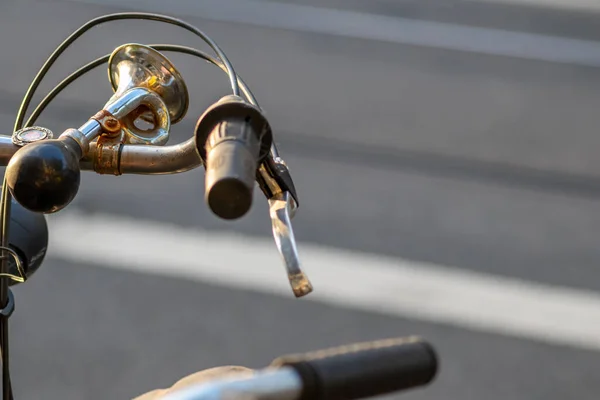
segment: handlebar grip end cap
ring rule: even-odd
[[[80,170],[79,161],[81,157],[81,149],[77,142],[67,136],[57,139],[44,140],[25,145],[14,154],[6,168],[6,181],[9,189],[15,200],[25,208],[33,212],[54,213],[66,207],[73,199],[78,191],[80,183]]]

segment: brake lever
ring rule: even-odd
[[[279,252],[283,258],[290,284],[295,297],[302,297],[312,292],[313,287],[301,268],[298,253],[291,222],[298,207],[298,196],[286,163],[279,155],[275,144],[273,144],[270,153],[259,167],[256,176],[256,180],[268,201],[274,239]]]
[[[300,297],[304,296],[312,292],[313,288],[307,277],[301,269],[298,253],[291,222],[296,206],[295,201],[289,191],[279,193],[268,199],[273,234],[277,248],[284,261],[289,281],[295,296]]]

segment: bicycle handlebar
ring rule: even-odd
[[[84,171],[94,171],[100,174],[110,174],[114,175],[129,174],[155,175],[172,174],[187,172],[202,165],[202,160],[196,151],[195,140],[192,138],[178,144],[163,146],[152,146],[136,144],[121,144],[109,146],[107,144],[96,141],[92,141],[89,146],[89,152],[80,161],[80,168]],[[7,166],[10,160],[20,147],[14,144],[11,136],[0,134],[0,166]]]
[[[166,396],[165,400],[251,399],[256,400],[342,400],[361,399],[418,387],[431,383],[437,372],[437,357],[431,345],[417,337],[409,337],[354,344],[300,355],[287,356],[274,360],[269,368],[258,371],[254,376],[240,379],[230,378],[205,384],[195,385]]]
[[[202,160],[196,150],[195,140],[192,138],[178,144],[163,146],[153,146],[134,144],[120,144],[111,146],[95,141],[90,143],[88,154],[80,160],[80,169],[86,171],[94,171],[100,174],[110,174],[114,175],[129,174],[155,175],[174,174],[189,171],[202,165]],[[6,166],[20,147],[14,144],[11,136],[0,134],[0,166]]]

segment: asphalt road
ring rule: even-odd
[[[550,284],[600,291],[598,237],[600,233],[600,168],[597,106],[600,102],[600,70],[593,68],[213,21],[181,10],[179,14],[202,28],[221,45],[255,93],[273,123],[281,151],[290,166],[300,194],[301,206],[294,223],[298,240],[427,262]],[[594,352],[369,313],[178,280],[108,270],[85,262],[75,266],[52,259],[26,286],[17,289],[17,311],[11,320],[13,371],[17,398],[101,399],[131,397],[146,390],[168,385],[185,374],[207,367],[231,363],[259,367],[279,355],[353,341],[420,333],[437,345],[442,359],[441,375],[433,386],[398,397],[409,399],[597,399],[600,384],[597,378],[600,356]],[[265,202],[258,200],[248,216],[232,224],[213,217],[202,201],[203,175],[199,170],[175,176],[98,176],[88,172],[73,206],[90,212],[101,211],[265,237],[271,235]],[[0,3],[0,70],[3,74],[0,102],[1,129],[10,133],[21,95],[47,55],[70,32],[93,16],[127,9],[76,1],[24,0]],[[316,5],[393,16],[592,40],[600,39],[599,16],[591,13],[546,10],[475,2],[330,1]],[[96,28],[69,52],[49,76],[44,91],[77,66],[126,42],[195,44],[191,37],[168,26],[160,30],[145,23]],[[57,131],[78,125],[107,101],[111,91],[104,71],[97,71],[70,89],[37,122]],[[227,82],[217,69],[175,54],[172,59],[180,68],[190,88],[193,103],[185,120],[173,128],[174,142],[188,137],[201,110],[227,91]]]

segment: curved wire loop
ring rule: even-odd
[[[11,278],[14,281],[21,283],[25,282],[27,279],[25,272],[23,268],[23,262],[21,258],[15,250],[9,247],[5,246],[0,246],[0,252],[8,252],[12,256],[15,261],[16,267],[19,275],[15,275],[10,273],[0,273],[0,277],[2,276]],[[0,255],[0,259],[4,259],[7,255]]]

